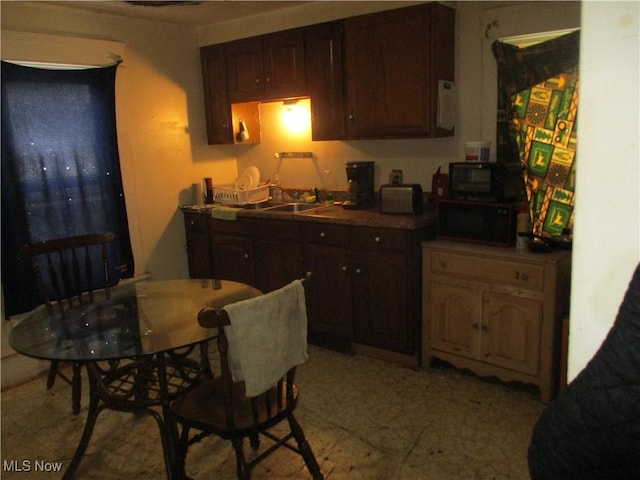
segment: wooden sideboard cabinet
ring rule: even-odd
[[[510,248],[481,246],[449,242],[423,242],[423,306],[422,361],[427,366],[433,358],[443,359],[457,367],[469,369],[482,376],[493,376],[505,381],[517,381],[538,386],[542,400],[548,402],[557,394],[560,384],[562,341],[562,322],[569,310],[570,292],[571,254],[566,251],[539,254]]]

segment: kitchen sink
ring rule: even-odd
[[[325,207],[325,205],[318,204],[298,203],[286,203],[278,206],[270,207],[265,208],[264,211],[277,212],[281,212],[298,213],[303,212],[314,209]]]

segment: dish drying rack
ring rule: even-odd
[[[269,199],[269,185],[264,185],[244,190],[238,190],[233,187],[235,186],[231,184],[228,185],[213,186],[213,197],[214,201],[220,203],[228,205],[245,205],[257,203],[260,203]]]

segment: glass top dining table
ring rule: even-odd
[[[45,360],[76,361],[98,361],[150,355],[191,345],[207,340],[216,335],[215,329],[204,329],[197,322],[198,311],[206,307],[220,309],[231,303],[260,295],[260,290],[245,284],[223,280],[168,280],[134,282],[113,288],[109,299],[99,299],[90,304],[84,304],[66,312],[64,318],[59,315],[51,315],[44,309],[34,312],[17,325],[10,334],[10,345],[21,354]]]
[[[208,363],[207,350],[208,341],[217,336],[217,330],[202,328],[196,319],[201,308],[212,307],[219,311],[229,304],[262,295],[259,290],[246,284],[224,280],[168,280],[164,281],[142,281],[123,284],[111,289],[109,298],[94,298],[93,303],[77,306],[65,312],[64,318],[59,314],[50,315],[46,309],[36,310],[15,326],[10,335],[9,343],[19,353],[38,359],[80,362],[86,365],[89,379],[89,405],[83,433],[75,452],[63,475],[63,479],[73,478],[90,441],[98,415],[104,409],[151,415],[158,424],[168,479],[183,479],[185,473],[177,469],[176,454],[177,430],[169,408],[171,401],[211,373]],[[200,359],[193,359],[191,354],[200,349]],[[155,410],[158,406],[161,411],[160,416]]]

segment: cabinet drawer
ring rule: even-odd
[[[196,213],[185,213],[184,215],[185,227],[187,231],[206,231],[207,229],[209,217],[208,215]]]
[[[314,244],[344,247],[348,246],[349,240],[349,227],[329,224],[306,224],[304,232],[305,241]]]
[[[261,220],[251,219],[251,233],[259,238],[275,240],[275,239],[293,241],[297,242],[301,241],[302,236],[300,223],[295,221],[265,220]]]
[[[499,260],[495,258],[487,258],[454,254],[434,251],[431,258],[431,266],[433,273],[440,273],[484,279],[488,281],[524,287],[536,290],[543,290],[544,267],[540,265],[533,265],[525,263]]]
[[[366,249],[382,249],[403,251],[406,250],[406,233],[404,230],[394,229],[370,228],[354,228],[352,235],[352,246],[357,249],[359,248]]]
[[[248,234],[251,230],[251,220],[239,219],[234,221],[222,220],[209,217],[212,233],[216,234],[219,233],[223,234],[244,235]]]

